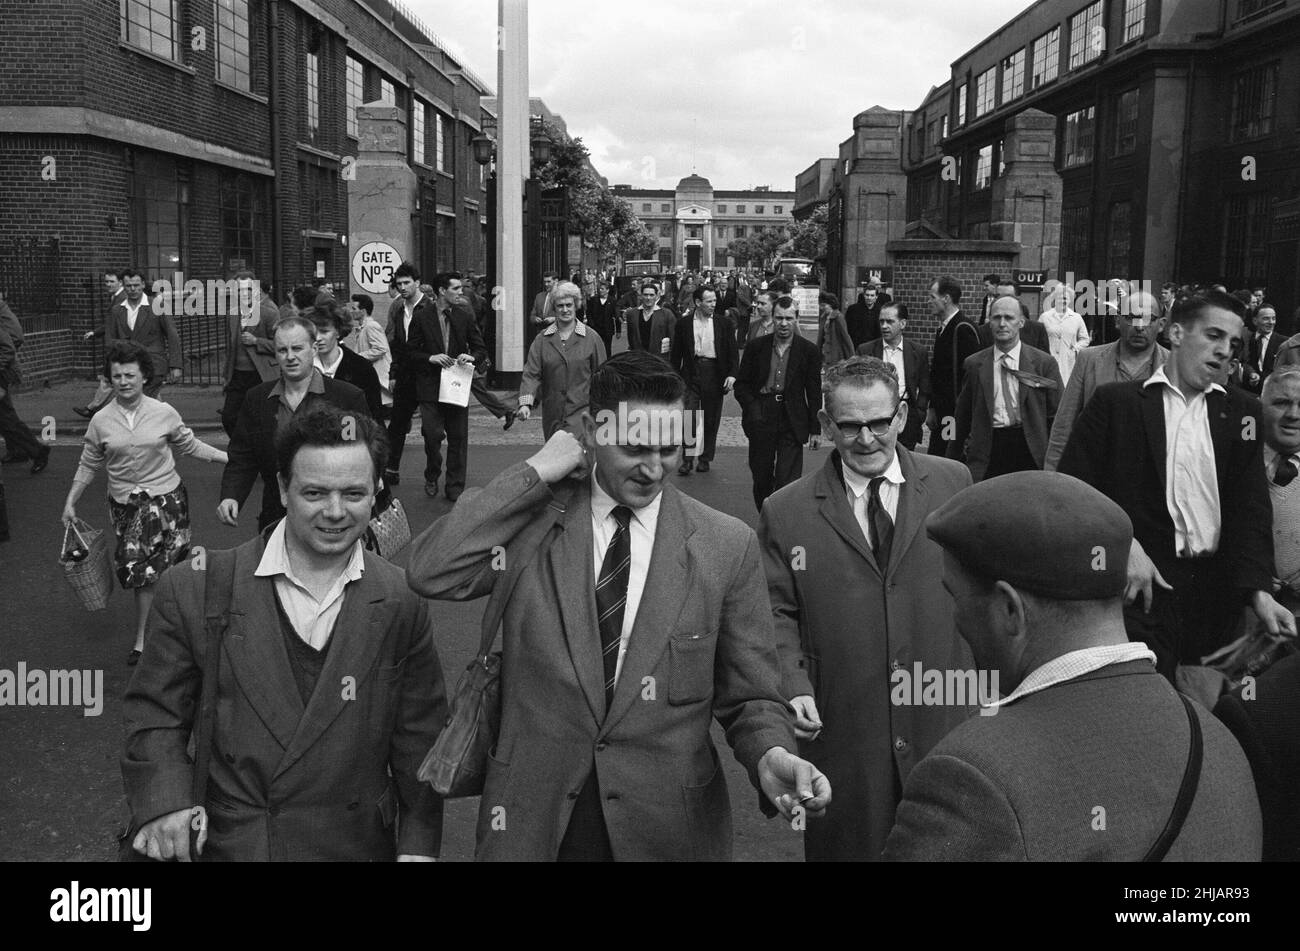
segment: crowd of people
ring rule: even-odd
[[[436,601],[488,598],[487,617],[500,617],[500,711],[479,805],[475,854],[482,860],[713,860],[731,857],[731,803],[709,728],[718,719],[765,812],[803,828],[808,860],[1300,860],[1300,656],[1294,653],[1300,574],[1300,336],[1286,340],[1263,290],[1230,294],[1221,287],[1118,288],[1085,316],[1062,284],[1033,316],[1015,285],[991,273],[968,315],[960,283],[940,275],[927,288],[934,339],[908,336],[909,308],[873,283],[847,308],[820,291],[815,340],[801,330],[795,293],[780,277],[708,274],[636,283],[616,298],[611,274],[550,275],[528,310],[527,360],[514,407],[485,386],[493,322],[486,284],[450,271],[423,283],[411,263],[397,268],[382,327],[366,294],[342,304],[321,288],[300,288],[277,310],[243,273],[240,311],[229,318],[223,452],[197,440],[176,411],[150,394],[181,357],[169,323],[148,313],[133,272],[125,273],[105,333],[112,340],[64,520],[99,467],[107,466],[119,580],[136,591],[137,627],[122,766],[132,818],[125,844],[153,858],[431,860],[439,854],[443,803],[418,772],[449,716]],[[264,487],[255,536],[202,572],[168,571],[190,548],[188,500],[171,450],[224,464],[218,518],[234,526],[259,476]],[[415,412],[424,438],[424,491],[457,504],[413,540],[405,573],[362,544],[371,520],[389,502]],[[473,395],[508,427],[540,410],[544,446],[467,496],[468,407],[447,397],[452,380],[471,377]],[[726,395],[741,405],[758,530],[692,499],[686,479],[712,470]],[[1216,673],[1203,659],[1243,636],[1280,658],[1270,666]],[[681,432],[598,427],[601,413],[677,415]],[[211,743],[201,778],[185,752],[192,733]],[[825,460],[805,476],[803,453],[826,445]],[[10,337],[0,319],[0,375]],[[9,455],[36,454],[18,436]]]

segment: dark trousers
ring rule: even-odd
[[[19,458],[35,458],[42,453],[45,448],[37,439],[33,432],[20,420],[12,399],[12,388],[0,386],[4,390],[4,394],[0,399],[0,435],[4,438],[8,452]]]
[[[393,391],[393,400],[388,427],[390,446],[390,456],[387,469],[399,471],[406,438],[410,431],[412,416],[420,409],[413,382],[404,381],[399,375]]]
[[[287,513],[281,499],[277,480],[273,474],[269,480],[263,472],[263,488],[262,503],[258,518],[258,534],[264,532],[267,527],[284,518]]]
[[[695,362],[695,387],[688,396],[689,405],[687,409],[702,409],[704,429],[702,447],[697,461],[712,461],[716,450],[717,435],[720,424],[724,394],[722,388],[723,379],[720,374],[716,360],[696,357]],[[696,446],[700,445],[701,434],[695,431],[694,420],[692,420],[692,431]]]
[[[753,419],[748,437],[748,463],[753,479],[753,496],[756,507],[761,510],[764,500],[773,492],[801,478],[803,458],[802,443],[794,433],[785,410],[784,403],[771,394],[758,396],[759,405],[758,415]]]
[[[247,392],[262,381],[256,370],[248,371],[234,370],[230,382],[226,385],[224,401],[220,416],[223,428],[228,436],[232,437]]]
[[[567,862],[612,862],[614,857],[600,801],[600,792],[594,767],[576,800],[556,861]]]
[[[166,379],[166,374],[153,376],[149,379],[144,388],[144,395],[157,399]]]
[[[500,419],[512,413],[505,403],[497,397],[489,390],[483,377],[477,375],[472,379],[471,392],[475,399],[495,417]]]
[[[612,345],[614,337],[614,331],[611,327],[608,331],[602,331],[598,333],[605,347],[606,358],[612,355]]]
[[[931,408],[935,410],[937,418],[937,428],[930,430],[930,437],[927,451],[929,455],[934,456],[946,457],[949,442],[942,434],[947,424],[946,420],[953,416],[955,409],[951,407],[943,407],[934,403]]]
[[[989,462],[984,477],[986,479],[1015,472],[1034,470],[1040,468],[1034,459],[1027,444],[1023,427],[992,428],[991,444]]]
[[[1228,643],[1243,605],[1241,594],[1231,583],[1231,570],[1222,557],[1213,556],[1207,558],[1162,560],[1157,569],[1174,590],[1168,592],[1153,583],[1154,598],[1151,610],[1148,614],[1137,603],[1124,607],[1125,625],[1130,641],[1142,641],[1157,654],[1157,670],[1173,683],[1178,664],[1199,664],[1201,658]]]
[[[442,443],[445,437],[447,444],[446,479],[443,493],[459,492],[464,489],[467,469],[468,409],[431,401],[421,401],[419,405],[421,417],[421,433],[425,442],[426,465],[424,475],[426,484],[436,484],[443,468]]]

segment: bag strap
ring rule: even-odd
[[[204,806],[208,781],[220,662],[220,642],[228,623],[228,615],[233,588],[235,561],[235,550],[208,551],[209,563],[205,571],[204,624],[205,635],[203,676],[196,734],[195,759],[193,775],[193,798],[195,805]]]
[[[1178,836],[1187,817],[1198,787],[1202,764],[1203,742],[1201,725],[1192,705],[1185,695],[1178,694],[1187,714],[1191,733],[1189,758],[1172,812],[1161,834],[1142,861],[1147,862],[1161,862]]]
[[[577,480],[566,480],[558,489],[542,514],[540,522],[541,528],[538,544],[530,550],[522,552],[506,572],[505,576],[495,588],[484,613],[478,658],[486,661],[500,628],[506,605],[522,572],[546,545],[546,541],[555,523],[566,510],[577,490],[579,484]]]

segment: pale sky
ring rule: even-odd
[[[795,175],[819,158],[837,156],[839,143],[852,135],[852,117],[874,105],[910,110],[920,104],[929,89],[947,79],[953,61],[1031,4],[1029,0],[590,0],[530,0],[530,91],[566,120],[570,134],[584,139],[596,169],[612,183],[645,188],[671,188],[693,170],[710,179],[715,189],[742,189],[766,184],[777,190],[793,190]],[[405,0],[445,44],[492,87],[496,89],[496,0]]]

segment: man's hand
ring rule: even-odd
[[[515,412],[516,418],[523,421],[528,421],[531,417],[531,406],[527,404],[521,404]]]
[[[251,346],[256,344],[257,338],[254,334],[249,331],[245,330],[240,333],[240,340],[244,345]]]
[[[170,368],[169,375],[170,380],[174,383],[180,381],[182,377],[182,370],[178,367]]]
[[[814,433],[809,436],[808,448],[812,450],[819,450],[821,445],[821,438],[820,434]]]
[[[1129,606],[1137,600],[1144,600],[1144,612],[1149,613],[1153,603],[1153,582],[1167,590],[1173,590],[1161,575],[1135,537],[1131,544],[1127,573],[1127,583],[1124,594],[1124,603]]]
[[[216,513],[219,521],[226,525],[236,527],[240,509],[239,503],[233,499],[223,499],[219,504]]]
[[[735,382],[735,376],[729,376],[724,379],[723,386],[724,393],[728,393],[732,391],[732,388]]]
[[[821,816],[831,800],[831,789],[828,779],[812,764],[792,754],[780,747],[773,747],[766,752],[760,760],[757,769],[761,786],[764,793],[786,819],[791,819],[795,806],[801,806],[807,815],[813,817]]]
[[[207,839],[206,815],[201,807],[193,807],[176,811],[147,823],[139,830],[132,844],[134,851],[157,860],[175,860],[183,862],[190,862],[190,828],[195,822],[199,831],[195,844],[196,854],[201,855]]]
[[[466,354],[462,354],[455,358],[456,363],[463,366],[466,365],[473,366],[475,362],[473,356],[467,353]]]
[[[802,695],[792,698],[789,702],[795,713],[795,732],[798,739],[809,740],[815,739],[821,731],[823,726],[814,699],[811,695]]]
[[[1281,635],[1293,638],[1297,636],[1297,631],[1295,618],[1291,611],[1276,601],[1271,594],[1263,591],[1254,591],[1251,598],[1251,607],[1264,625],[1270,635],[1276,636]]]
[[[444,353],[442,354],[434,354],[430,356],[429,361],[431,364],[435,364],[444,369],[450,368],[455,365],[455,360],[448,355]]]
[[[578,473],[586,468],[586,455],[583,446],[575,436],[566,430],[559,430],[549,439],[540,451],[526,461],[535,469],[542,480],[548,484],[555,484],[572,474]]]
[[[431,856],[410,854],[399,854],[396,861],[400,863],[405,862],[422,862],[431,863],[436,862],[436,858]]]
[[[95,331],[89,331],[84,333],[82,337],[83,341],[88,341],[93,339],[95,335]]]

